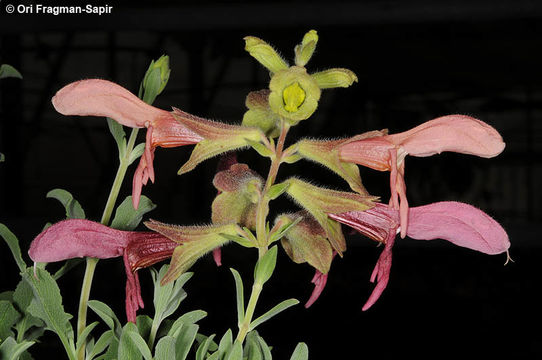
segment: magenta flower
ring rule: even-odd
[[[149,105],[127,90],[119,85],[109,81],[98,79],[89,79],[75,82],[68,85],[59,90],[52,100],[53,105],[58,112],[64,115],[95,116],[102,116],[111,118],[123,125],[133,128],[147,128],[145,150],[133,177],[133,200],[134,208],[138,207],[142,187],[150,179],[153,183],[155,178],[153,164],[155,148],[159,146],[167,148],[199,143],[204,138],[174,118],[173,113]],[[184,116],[193,116],[185,113]],[[176,112],[177,117],[181,116]]]
[[[509,251],[510,243],[506,231],[494,220],[484,212],[470,205],[457,202],[440,202],[409,209],[408,226],[406,235],[413,239],[422,240],[444,239],[456,245],[493,255]],[[363,311],[369,309],[378,299],[386,287],[389,280],[392,258],[392,248],[400,226],[399,211],[383,204],[377,204],[376,206],[365,211],[357,211],[338,214],[329,214],[329,217],[353,228],[363,234],[385,245],[373,271],[370,280],[377,283],[371,295],[363,307]]]
[[[407,235],[409,223],[408,218],[409,211],[404,178],[406,155],[424,157],[449,151],[489,158],[496,156],[504,150],[505,144],[496,129],[481,121],[465,115],[449,115],[428,121],[408,131],[396,134],[389,135],[385,132],[372,132],[367,136],[363,134],[339,143],[339,157],[341,161],[359,164],[380,171],[390,171],[390,182],[391,194],[390,205],[395,209],[400,209],[401,237]]]
[[[112,258],[121,256],[123,257],[127,279],[126,286],[126,310],[127,320],[136,323],[136,311],[144,306],[140,291],[140,285],[137,270],[147,267],[172,256],[174,250],[179,244],[156,232],[141,232],[117,230],[92,221],[80,219],[70,219],[52,225],[37,236],[32,242],[28,253],[33,262],[54,262],[79,257],[92,257],[102,259]]]

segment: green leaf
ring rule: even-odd
[[[256,338],[261,348],[262,353],[263,357],[263,360],[272,360],[272,358],[271,351],[269,347],[262,337],[256,334]]]
[[[118,355],[119,359],[141,359],[141,355],[146,360],[152,360],[152,355],[146,343],[142,337],[138,333],[136,325],[130,322],[128,322],[124,327],[121,334],[118,351]]]
[[[308,348],[306,344],[301,342],[296,347],[290,359],[291,360],[308,360],[309,353]]]
[[[148,338],[150,334],[151,330],[152,324],[153,319],[151,318],[147,315],[138,315],[136,318],[136,325],[138,329],[139,334],[144,338]]]
[[[243,350],[241,342],[237,341],[235,341],[230,351],[225,358],[225,360],[243,360]]]
[[[207,316],[207,312],[206,312],[202,310],[194,310],[184,314],[175,321],[179,321],[186,325],[190,324],[194,324]]]
[[[265,157],[272,157],[274,154],[274,152],[266,146],[260,142],[249,140],[247,138],[247,143],[262,156]]]
[[[231,329],[228,329],[226,333],[224,334],[219,343],[218,349],[218,353],[222,356],[228,353],[230,350],[233,342],[232,337],[232,333]]]
[[[16,322],[20,315],[17,311],[13,306],[11,302],[6,300],[0,300],[0,343],[4,339],[11,335],[11,328]]]
[[[194,342],[199,326],[195,324],[188,324],[182,327],[181,330],[177,336],[175,346],[176,360],[185,360]]]
[[[166,360],[177,359],[176,355],[175,348],[176,339],[170,336],[166,336],[161,338],[158,342],[156,346],[155,353],[155,360]]]
[[[47,193],[46,198],[52,198],[56,199],[61,202],[64,207],[66,211],[66,217],[69,219],[86,219],[85,213],[78,201],[74,199],[71,193],[65,190],[61,189],[53,189]]]
[[[111,227],[116,229],[130,231],[134,230],[138,226],[142,219],[145,214],[151,211],[157,207],[147,196],[141,195],[140,201],[138,209],[134,209],[132,202],[132,196],[127,196],[123,202],[117,207],[114,218],[111,224]]]
[[[0,79],[10,77],[22,79],[22,77],[21,73],[12,66],[7,64],[2,64],[0,67]]]
[[[197,350],[195,360],[205,360],[208,352],[215,336],[215,333],[207,338],[200,345]]]
[[[254,360],[262,360],[263,356],[260,344],[257,339],[257,332],[255,331],[250,331],[252,332],[248,332],[245,341],[245,347],[244,351],[246,356],[247,356],[247,359]]]
[[[230,269],[234,277],[236,289],[236,296],[237,314],[238,324],[242,324],[243,321],[245,316],[244,311],[244,292],[243,283],[240,275],[235,269],[231,268]]]
[[[144,143],[140,143],[134,148],[130,154],[128,161],[128,165],[130,165],[142,155],[145,149],[146,144]]]
[[[100,337],[96,342],[91,352],[88,357],[88,360],[91,360],[102,352],[110,345],[114,338],[114,334],[113,330],[106,330]]]
[[[250,329],[254,329],[258,326],[276,315],[292,306],[296,305],[300,302],[296,299],[289,299],[283,301],[253,321],[250,325]]]
[[[5,160],[5,155],[2,153],[0,153],[0,162],[4,162]]]
[[[97,300],[88,300],[88,307],[92,309],[106,324],[110,328],[114,331],[119,338],[121,333],[122,328],[121,324],[119,320],[113,311],[109,306],[104,303]]]
[[[255,268],[254,277],[254,283],[262,285],[269,280],[270,276],[271,277],[276,265],[277,253],[277,248],[278,247],[274,246],[267,251],[265,255],[260,258],[256,264]]]
[[[18,334],[18,338],[24,338],[31,341],[31,335],[26,335],[27,330],[34,326],[39,327],[43,332],[43,321],[33,316],[29,313],[27,309],[31,302],[33,297],[33,293],[32,288],[29,283],[25,279],[21,279],[15,290],[13,294],[13,298],[14,304],[18,311],[24,314],[23,318],[17,322],[15,327]],[[38,333],[34,335],[39,335],[39,331]]]
[[[23,274],[23,278],[31,285],[34,296],[28,308],[30,314],[44,321],[48,329],[54,331],[59,337],[64,347],[70,358],[75,358],[75,351],[73,341],[73,330],[69,320],[71,316],[65,312],[62,303],[62,298],[58,286],[53,278],[46,270],[38,268],[28,268]]]
[[[282,183],[276,184],[270,187],[268,193],[267,191],[267,196],[270,200],[274,200],[284,193],[288,188],[289,184],[290,183],[284,182]]]
[[[18,239],[4,224],[0,223],[0,235],[6,242],[12,253],[13,257],[17,264],[17,265],[22,273],[26,270],[27,266],[22,257]]]
[[[16,360],[31,346],[36,342],[30,341],[22,341],[21,343],[17,343],[13,337],[9,337],[4,341],[0,345],[0,359],[7,360]]]
[[[114,138],[118,148],[119,155],[119,159],[125,158],[127,147],[126,138],[126,134],[124,129],[122,125],[116,121],[110,118],[107,118],[108,127],[110,132]]]
[[[118,338],[114,335],[112,330],[108,330],[111,331],[110,344],[109,342],[107,350],[103,355],[99,356],[96,360],[114,360],[118,359],[118,354],[119,342]],[[97,346],[96,344],[95,347]]]
[[[243,237],[238,235],[234,235],[226,234],[221,233],[220,235],[227,239],[227,240],[232,241],[244,247],[250,248],[251,247],[256,247],[257,245],[251,241]]]
[[[85,329],[78,336],[76,346],[76,353],[79,353],[81,347],[85,345],[86,341],[86,340],[90,334],[90,332],[100,323],[96,321],[89,325],[85,327]]]

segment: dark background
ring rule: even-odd
[[[542,355],[539,258],[542,254],[538,233],[542,220],[540,183],[542,179],[542,2],[525,0],[415,1],[319,1],[237,2],[211,1],[129,2],[111,1],[112,14],[68,16],[5,14],[6,0],[0,4],[0,62],[16,66],[25,78],[0,80],[0,150],[7,158],[0,166],[0,220],[19,236],[23,251],[47,221],[56,222],[65,216],[60,204],[44,196],[52,188],[68,189],[81,202],[89,218],[99,220],[117,167],[116,148],[103,119],[64,117],[55,112],[49,100],[64,84],[84,78],[98,77],[112,80],[136,92],[149,62],[164,53],[170,55],[172,72],[169,84],[155,104],[166,109],[172,105],[197,115],[234,123],[242,118],[246,93],[266,87],[268,72],[244,51],[243,36],[254,35],[271,42],[287,59],[293,59],[293,49],[307,30],[317,29],[320,37],[316,53],[307,68],[312,72],[332,67],[351,68],[360,81],[349,89],[325,90],[317,114],[292,131],[289,142],[303,136],[333,138],[384,128],[397,133],[436,117],[457,112],[482,119],[499,130],[508,146],[501,156],[489,160],[448,153],[425,159],[408,158],[406,179],[409,202],[414,206],[445,200],[465,201],[483,209],[504,225],[510,235],[512,263],[504,267],[505,255],[489,256],[438,241],[431,242],[397,241],[390,283],[380,300],[367,313],[360,310],[373,287],[368,280],[380,251],[371,241],[358,235],[349,235],[346,256],[334,260],[326,291],[310,310],[297,306],[260,327],[259,331],[272,347],[276,359],[287,359],[298,341],[308,343],[312,359],[338,358],[492,356],[532,359]],[[204,223],[210,220],[210,207],[215,191],[211,184],[217,161],[212,159],[181,178],[175,174],[190,153],[190,147],[156,151],[157,183],[143,190],[158,206],[150,216],[161,221],[182,224]],[[223,250],[223,267],[217,269],[209,256],[202,259],[194,268],[196,274],[186,287],[189,297],[182,306],[183,312],[200,308],[210,313],[201,323],[201,333],[222,335],[226,329],[236,327],[233,280],[227,267],[237,267],[246,281],[247,293],[256,254],[232,244]],[[293,264],[281,250],[277,272],[264,291],[259,312],[293,296],[304,302],[312,291],[310,266]],[[125,277],[120,260],[108,260],[99,263],[91,297],[107,302],[123,314]],[[346,191],[347,186],[330,172],[311,163],[301,162],[281,168],[280,179],[294,174]],[[83,265],[60,281],[66,310],[76,313]],[[0,244],[1,277],[0,291],[14,289],[19,278],[7,247]],[[360,169],[368,191],[388,199],[388,174]],[[141,273],[147,314],[153,313],[150,277],[145,269]],[[238,157],[265,175],[267,162],[258,163],[253,151],[244,151]],[[294,205],[282,200],[273,205],[272,212],[296,209]],[[42,344],[61,354],[56,337]],[[128,174],[121,198],[129,194],[133,167]]]

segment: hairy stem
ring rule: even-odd
[[[286,135],[287,135],[290,126],[281,120],[281,132],[275,148],[275,153],[272,159],[266,182],[261,194],[257,209],[256,218],[256,233],[258,242],[259,256],[259,260],[267,252],[268,242],[268,235],[266,229],[266,222],[269,211],[269,199],[267,196],[268,191],[275,182],[282,159]],[[243,321],[239,326],[239,332],[236,341],[243,342],[250,327],[257,303],[263,287],[263,284],[256,282],[253,285]]]
[[[132,130],[129,138],[125,155],[120,161],[118,169],[102,216],[101,223],[104,225],[108,225],[110,221],[119,193],[129,165],[129,159],[134,147],[138,132],[139,129],[135,128]],[[77,328],[77,336],[79,337],[86,327],[86,323],[88,304],[94,273],[99,259],[94,258],[86,258],[86,266],[80,298],[78,313]],[[83,345],[77,355],[79,360],[84,360],[85,356],[85,346]]]

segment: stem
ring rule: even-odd
[[[237,337],[237,341],[238,341],[242,344],[246,335],[249,330],[250,324],[252,322],[252,318],[254,314],[255,308],[263,287],[263,285],[259,283],[254,283],[252,289],[251,295],[245,312],[245,316],[242,324],[239,325],[239,332]]]
[[[276,145],[275,151],[264,188],[261,195],[257,210],[256,219],[256,233],[260,251],[260,258],[266,252],[267,248],[266,219],[269,212],[269,198],[266,196],[270,188],[274,183],[281,163],[284,147],[285,139],[289,129],[289,125],[282,120],[281,121],[281,132]]]
[[[124,158],[121,158],[117,172],[100,222],[104,225],[108,225],[110,221],[119,194],[120,189],[128,168],[130,155],[133,150],[139,129],[135,128],[131,131]],[[78,313],[77,330],[77,336],[79,337],[86,327],[86,323],[88,304],[94,274],[98,260],[97,258],[86,258],[86,266],[80,298]],[[77,355],[78,360],[84,360],[85,356],[85,345],[83,345]]]
[[[266,229],[266,221],[269,211],[269,199],[266,195],[275,182],[282,159],[285,141],[286,136],[289,130],[289,126],[285,121],[281,120],[281,132],[275,148],[275,153],[272,159],[266,182],[261,194],[257,209],[256,218],[256,233],[258,242],[259,260],[267,252],[268,242],[268,235]],[[251,293],[243,321],[239,326],[239,332],[236,341],[243,342],[249,330],[258,300],[264,285],[256,281],[252,287]]]

